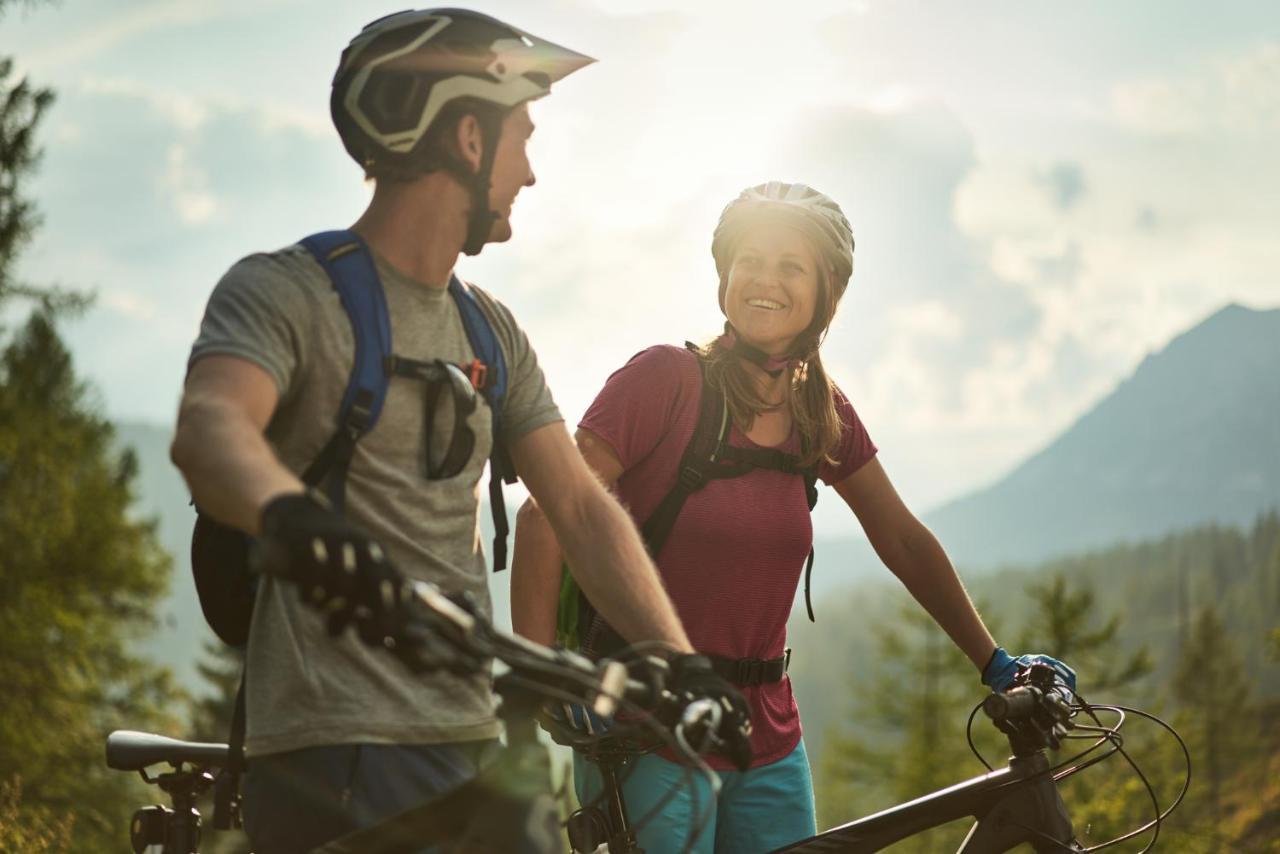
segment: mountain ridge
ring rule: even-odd
[[[1259,310],[1232,303],[1222,308],[1144,358],[1126,379],[1048,444],[991,485],[940,506],[923,516],[957,563],[979,571],[1010,563],[1037,562],[1073,551],[1159,536],[1184,527],[1213,522],[1246,526],[1259,513],[1280,506],[1280,352],[1280,308]]]

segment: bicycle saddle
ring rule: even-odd
[[[118,730],[109,734],[106,747],[107,765],[114,770],[135,771],[163,761],[175,766],[184,762],[204,767],[221,767],[227,763],[229,755],[228,744],[187,742],[154,734],[127,730]]]

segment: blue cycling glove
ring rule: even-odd
[[[1019,669],[1038,663],[1047,665],[1053,668],[1062,682],[1074,693],[1076,688],[1076,674],[1073,669],[1048,655],[1040,654],[1029,654],[1012,657],[1004,648],[997,647],[982,672],[982,683],[991,688],[993,692],[1005,692],[1011,685]]]
[[[557,743],[573,746],[574,739],[564,731],[580,733],[584,735],[599,735],[609,729],[612,723],[612,718],[602,718],[582,704],[553,701],[544,704],[541,715],[543,727]]]

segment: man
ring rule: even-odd
[[[477,535],[478,481],[493,441],[489,406],[481,399],[471,412],[434,384],[398,374],[390,378],[379,419],[351,452],[340,513],[299,477],[331,438],[355,357],[353,325],[323,267],[298,245],[238,261],[216,286],[192,352],[172,453],[203,515],[282,547],[288,575],[312,585],[303,595],[340,625],[353,619],[366,635],[400,594],[398,572],[475,596],[488,608],[484,560]],[[510,238],[512,202],[523,187],[535,184],[525,147],[533,128],[526,104],[591,60],[474,11],[406,11],[371,23],[345,50],[333,84],[331,111],[344,145],[374,183],[372,202],[352,228],[371,254],[386,300],[395,357],[417,364],[470,364],[476,357],[447,286],[457,257]],[[498,733],[487,676],[413,676],[391,657],[347,633],[330,639],[323,614],[307,608],[295,587],[267,577],[256,594],[246,660],[245,825],[258,854],[304,850],[425,801],[474,775],[478,754]],[[528,340],[504,305],[472,289],[501,346],[509,376],[500,429],[517,471],[548,516],[584,590],[626,638],[663,640],[674,649],[674,681],[692,694],[742,701],[695,656],[628,516],[587,468],[562,423]],[[456,414],[474,436],[474,446],[457,445]],[[372,585],[342,586],[343,574],[376,580]]]

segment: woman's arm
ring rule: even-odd
[[[537,642],[553,643],[563,554],[567,552],[575,579],[600,612],[628,641],[660,639],[682,653],[692,649],[631,518],[605,488],[622,474],[622,465],[610,447],[585,429],[577,432],[577,452],[559,424],[533,431],[512,450],[519,471],[534,497],[519,511],[512,563],[512,617],[514,630]],[[553,440],[562,435],[566,452]],[[539,447],[523,447],[528,440],[537,443]]]
[[[530,497],[517,511],[514,545],[511,560],[511,609],[512,625],[515,632],[538,643],[551,646],[556,642],[557,620],[563,553],[552,529],[534,498]]]
[[[979,616],[945,552],[933,534],[908,510],[877,459],[873,458],[834,487],[858,519],[878,556],[981,672],[990,659],[997,645]]]

